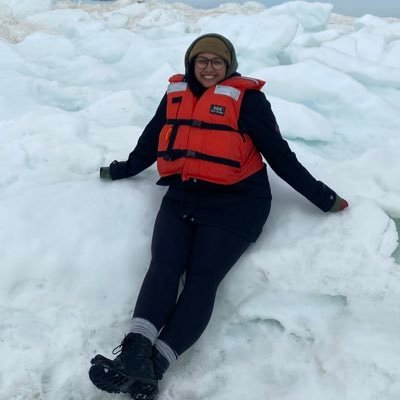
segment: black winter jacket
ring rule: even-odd
[[[270,207],[271,193],[266,167],[235,185],[220,185],[212,183],[197,181],[182,182],[179,176],[173,176],[160,179],[156,184],[169,186],[169,190],[163,200],[162,207],[168,207],[173,211],[194,222],[216,226],[233,231],[253,241],[257,239],[268,216]],[[325,212],[330,210],[336,200],[336,193],[322,182],[315,179],[298,160],[286,141],[282,137],[270,104],[262,92],[248,89],[243,98],[239,119],[239,129],[247,133],[275,173],[315,205]],[[157,159],[158,136],[166,121],[166,111],[167,99],[165,94],[154,116],[142,133],[135,148],[130,154],[127,161],[110,163],[110,172],[112,179],[120,179],[136,175],[153,164]]]

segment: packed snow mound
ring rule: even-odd
[[[29,0],[1,0],[0,5],[0,12],[3,17],[4,13],[5,6],[10,10],[12,15],[17,18],[24,18],[30,15],[40,12],[50,10],[52,7],[52,0],[36,0],[33,2]],[[6,8],[6,13],[10,13]]]
[[[306,1],[291,1],[268,9],[265,14],[269,16],[286,15],[284,16],[290,15],[296,18],[303,29],[309,31],[321,30],[325,28],[334,6],[332,4],[316,2],[311,3]]]
[[[226,35],[236,46],[240,73],[267,81],[263,91],[270,102],[283,135],[305,168],[348,200],[351,206],[340,214],[323,214],[268,169],[273,195],[272,210],[262,235],[221,284],[211,323],[202,338],[174,364],[160,385],[160,400],[193,399],[224,400],[240,398],[300,400],[397,400],[400,396],[399,338],[400,268],[399,230],[400,226],[400,169],[397,157],[400,151],[400,22],[396,19],[382,19],[368,14],[358,19],[332,14],[330,4],[296,1],[269,8],[255,2],[225,4],[211,10],[199,10],[181,3],[123,0],[99,2],[0,0],[0,244],[1,275],[0,284],[0,355],[0,400],[107,400],[115,397],[97,391],[86,377],[91,357],[99,351],[108,356],[125,335],[140,285],[148,267],[153,224],[165,189],[155,185],[158,176],[154,165],[134,178],[115,182],[99,181],[98,170],[115,159],[125,161],[156,109],[172,74],[184,71],[183,57],[188,46],[198,35],[212,31]]]

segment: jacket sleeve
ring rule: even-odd
[[[256,147],[262,154],[267,162],[277,175],[284,180],[292,187],[315,205],[325,212],[331,209],[336,199],[336,193],[321,181],[316,180],[298,160],[295,154],[290,148],[286,140],[284,140],[281,134],[270,104],[263,93],[259,91],[252,90],[246,92],[244,96],[240,113],[239,124],[239,128],[248,134],[252,139]]]
[[[113,180],[121,179],[133,176],[138,174],[152,165],[157,159],[158,140],[160,132],[166,121],[166,114],[167,98],[165,94],[155,114],[144,130],[139,138],[136,146],[132,152],[130,153],[127,161],[113,161],[110,165],[110,175]]]

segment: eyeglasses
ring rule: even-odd
[[[216,70],[220,70],[223,69],[226,64],[224,60],[220,58],[216,58],[210,59],[203,57],[196,57],[195,60],[195,64],[198,68],[203,69],[207,67],[210,62],[212,67],[212,68]]]

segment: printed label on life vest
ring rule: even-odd
[[[224,106],[216,105],[212,104],[210,108],[210,113],[211,113],[223,116],[224,114],[225,116],[225,108]]]

